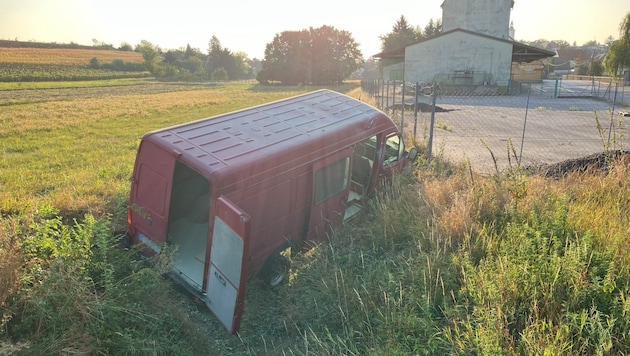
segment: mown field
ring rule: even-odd
[[[462,355],[624,355],[630,352],[630,159],[609,160],[606,172],[594,169],[545,178],[513,169],[488,176],[477,175],[469,166],[436,158],[430,165],[421,159],[412,174],[401,176],[373,199],[370,207],[358,218],[339,228],[329,241],[294,257],[290,281],[272,290],[255,279],[249,281],[240,335],[227,335],[220,323],[204,308],[161,277],[169,263],[168,253],[148,261],[139,260],[135,252],[120,249],[118,231],[124,230],[130,176],[139,139],[147,131],[276,100],[319,88],[309,87],[266,87],[242,84],[211,86],[200,84],[166,84],[145,80],[69,86],[63,84],[21,89],[0,83],[0,351],[28,355],[54,354],[177,355],[413,355],[451,354]],[[369,101],[356,82],[331,88]]]

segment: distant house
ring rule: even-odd
[[[557,73],[566,74],[572,72],[582,61],[586,61],[590,60],[590,55],[586,49],[580,48],[565,48],[561,49],[556,49],[556,53],[552,60],[552,67],[554,72]]]
[[[394,51],[380,53],[374,56],[380,58],[400,58],[401,62],[395,65],[383,68],[383,79],[403,79],[410,82],[435,82],[452,85],[477,85],[508,86],[513,77],[513,63],[528,63],[542,58],[554,56],[553,52],[514,42],[512,38],[513,34],[509,24],[510,11],[513,5],[513,0],[445,0],[442,5],[443,13],[443,32],[439,35]],[[539,75],[542,71],[536,71]]]

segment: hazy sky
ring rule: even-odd
[[[272,41],[275,35],[288,30],[299,30],[328,25],[350,32],[366,58],[380,51],[380,36],[390,33],[400,15],[404,15],[410,25],[424,27],[430,19],[441,19],[441,0],[415,0],[381,1],[381,6],[371,5],[369,1],[341,0],[296,1],[280,0],[251,1],[245,0],[178,0],[172,1],[138,0],[0,0],[0,39],[93,45],[92,38],[118,47],[123,41],[134,46],[145,39],[165,49],[176,49],[190,45],[206,54],[210,38],[216,35],[223,47],[235,52],[245,52],[249,57],[262,59],[266,44]],[[516,0],[511,16],[516,32],[516,41],[541,39],[574,41],[580,45],[591,39],[603,43],[609,35],[618,39],[620,22],[630,10],[630,0]]]

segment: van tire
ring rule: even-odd
[[[290,260],[286,257],[279,254],[275,254],[269,261],[262,274],[263,279],[269,287],[273,288],[278,286],[288,278],[291,265]]]

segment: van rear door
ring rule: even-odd
[[[248,259],[246,251],[248,251],[250,231],[250,217],[233,203],[225,197],[219,197],[216,206],[216,213],[214,219],[207,288],[207,295],[206,302],[208,307],[218,318],[230,332],[234,334],[239,330],[240,322],[244,304]]]
[[[313,241],[321,241],[325,239],[330,232],[330,228],[336,224],[342,221],[347,204],[350,184],[350,174],[351,160],[353,148],[347,148],[322,159],[314,163],[313,168],[313,194],[307,239]]]
[[[175,161],[175,157],[170,153],[150,142],[144,140],[140,146],[132,178],[130,216],[131,222],[130,231],[140,240],[159,253],[159,249],[154,242],[162,243],[166,242],[167,223],[169,203]]]

